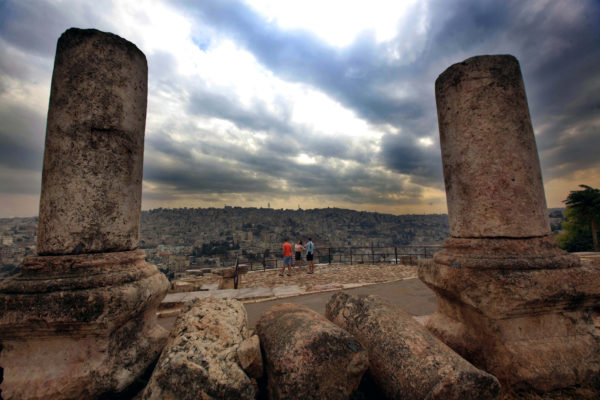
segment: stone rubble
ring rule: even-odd
[[[237,348],[236,352],[239,364],[250,377],[255,378],[261,378],[264,373],[264,367],[260,345],[259,337],[257,335],[253,335],[249,338],[244,340]]]
[[[367,353],[359,342],[347,332],[332,323],[319,314],[303,306],[287,303],[274,306],[262,315],[256,327],[264,353],[269,399],[347,399],[357,389],[368,366]]]
[[[369,374],[382,392],[390,399],[437,399],[441,400],[464,399],[496,399],[500,391],[500,386],[496,378],[489,374],[476,368],[435,337],[399,307],[377,296],[350,296],[345,293],[337,293],[331,297],[326,306],[326,317],[356,337],[367,350],[370,364]]]
[[[206,298],[187,303],[171,331],[168,342],[161,355],[142,397],[144,400],[157,399],[254,399],[256,395],[255,383],[245,372],[239,358],[254,376],[260,375],[261,364],[257,352],[257,340],[249,338],[246,310],[238,300],[227,299]]]

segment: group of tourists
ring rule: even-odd
[[[305,246],[301,240],[300,240],[295,244],[293,250],[295,254],[295,259],[298,270],[302,265],[302,252],[306,251],[306,260],[308,264],[308,274],[314,274],[314,244],[309,236],[307,244]],[[283,276],[286,266],[288,267],[288,271],[287,275],[291,277],[292,269],[292,245],[286,238],[282,246],[283,252],[283,265],[281,270],[279,276]]]

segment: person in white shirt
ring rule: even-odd
[[[313,272],[314,274],[314,263],[313,259],[314,255],[314,243],[312,242],[312,238],[309,238],[307,243],[305,247],[306,251],[306,259],[309,265],[309,269],[308,273],[312,274]]]

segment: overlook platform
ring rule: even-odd
[[[319,301],[325,304],[330,295],[328,292],[362,289],[361,293],[370,293],[370,287],[375,295],[382,291],[393,297],[389,288],[385,284],[405,282],[411,288],[409,292],[416,296],[427,299],[422,300],[426,305],[420,309],[414,309],[413,315],[425,315],[433,312],[435,308],[435,295],[417,279],[417,268],[412,266],[389,264],[330,265],[329,264],[315,265],[315,274],[308,274],[306,265],[299,269],[295,266],[291,276],[279,276],[279,270],[255,271],[242,275],[239,289],[217,290],[219,276],[207,275],[187,280],[192,286],[208,290],[188,291],[169,293],[162,302],[158,315],[160,324],[169,328],[184,302],[200,297],[233,297],[245,303],[248,310],[261,308],[252,304],[284,299],[288,301],[303,301],[292,297],[324,293],[323,296],[307,300],[316,304],[312,308],[319,312]],[[409,302],[409,297],[402,297],[399,301],[405,303]]]

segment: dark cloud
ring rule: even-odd
[[[79,27],[83,28],[94,27],[101,29],[101,25],[107,25],[103,17],[104,13],[98,11],[92,2],[72,2],[68,4],[60,2],[30,1],[1,1],[0,6],[0,38],[33,56],[53,57],[55,52],[57,39],[66,30],[71,27]],[[110,5],[106,3],[102,3],[102,11],[106,12]]]
[[[179,164],[173,168],[152,162],[145,165],[144,175],[145,179],[152,182],[156,182],[172,186],[180,193],[241,193],[264,192],[273,192],[272,188],[264,177],[254,179],[248,171],[238,170],[233,171],[221,163],[215,163],[208,160],[203,160],[191,165],[185,165]]]
[[[0,85],[4,86],[6,91],[8,83],[6,78],[12,78],[17,80],[30,81],[36,82],[41,80],[48,81],[51,74],[52,66],[52,59],[36,56],[16,50],[0,38],[0,54],[3,54],[0,58]],[[4,92],[0,86],[0,93]]]
[[[475,2],[468,0],[451,2],[436,0],[428,3],[429,16],[427,24],[430,29],[422,41],[420,49],[407,50],[404,44],[409,38],[399,37],[388,43],[377,44],[370,33],[363,34],[349,47],[340,49],[328,46],[309,33],[301,30],[280,31],[243,3],[235,1],[218,1],[187,4],[202,22],[228,34],[254,54],[261,63],[285,79],[307,83],[324,91],[372,123],[393,125],[414,138],[425,137],[436,131],[433,83],[438,74],[451,64],[477,54],[513,54],[520,59],[529,93],[534,123],[560,115],[561,123],[538,138],[540,150],[553,149],[553,162],[560,163],[573,157],[569,153],[574,146],[563,146],[567,141],[560,138],[592,115],[597,115],[600,93],[597,89],[600,67],[599,4],[592,1],[573,3],[563,1],[540,4],[517,1],[500,2],[489,0]],[[424,150],[402,135],[386,135],[381,156],[388,167],[394,170],[415,175],[415,181],[441,184],[439,149]],[[385,89],[394,86],[411,90],[407,97],[399,99]],[[384,56],[392,50],[398,50],[399,54],[412,54],[413,59],[390,60]],[[418,18],[410,19],[400,32],[417,31]],[[583,160],[560,170],[566,174],[582,166]],[[409,12],[423,12],[418,8]]]
[[[501,35],[508,30],[515,16],[514,8],[510,1],[484,0],[480,1],[458,0],[450,4],[442,0],[435,0],[430,2],[431,20],[431,33],[429,34],[430,58],[437,58],[468,53],[470,49],[489,48],[491,41],[498,40]],[[476,55],[481,53],[471,54]]]
[[[421,198],[421,189],[406,186],[406,181],[399,178],[394,179],[386,175],[357,166],[346,168],[325,168],[315,164],[296,168],[296,172],[290,178],[297,194],[314,196],[315,195],[326,195],[348,203],[359,204],[369,203],[374,204],[413,204]]]
[[[317,156],[341,158],[367,162],[370,157],[361,150],[357,148],[348,140],[323,134],[308,127],[291,121],[292,105],[289,100],[280,97],[275,99],[276,106],[276,112],[271,111],[262,101],[255,100],[249,105],[242,105],[235,94],[226,90],[216,91],[201,87],[195,87],[191,92],[188,108],[192,115],[222,119],[234,123],[240,130],[259,131],[269,133],[269,137],[264,141],[262,152],[277,154],[284,156],[298,154],[302,152]]]
[[[200,142],[193,146],[167,139],[167,135],[156,135],[146,140],[147,152],[153,157],[146,157],[144,179],[151,182],[173,187],[176,192],[206,194],[215,193],[246,194],[256,194],[276,196],[330,196],[342,201],[359,205],[364,203],[385,204],[405,204],[417,202],[421,195],[421,189],[407,187],[405,181],[379,172],[370,171],[359,164],[349,167],[340,167],[334,164],[300,164],[293,161],[288,152],[268,151],[264,147],[257,151],[250,151],[243,146],[235,146],[230,143],[210,142]],[[194,151],[209,155],[209,157],[198,159],[194,156]],[[157,162],[165,157],[178,162]],[[401,197],[389,196],[401,192],[405,194]],[[288,188],[284,193],[281,189],[284,183]],[[199,138],[208,132],[199,132]]]
[[[413,118],[422,114],[422,109],[418,103],[393,99],[378,88],[389,84],[389,78],[408,77],[412,71],[407,68],[391,64],[386,60],[380,46],[376,44],[372,35],[367,33],[361,36],[347,49],[339,49],[329,46],[310,33],[302,30],[279,30],[274,23],[267,22],[246,4],[238,1],[207,1],[202,3],[188,2],[187,8],[196,14],[200,21],[212,25],[217,31],[226,32],[239,43],[253,53],[261,63],[285,79],[310,84],[331,95],[343,104],[357,111],[359,116],[364,117],[374,123],[387,123],[407,118]]]
[[[448,17],[446,8],[433,7],[447,22],[438,26],[436,53],[440,56],[448,55],[448,50],[463,54],[470,50],[472,55],[486,53],[511,53],[519,59],[524,77],[533,125],[538,128],[537,142],[545,179],[571,175],[573,171],[599,165],[600,159],[598,155],[600,134],[596,120],[600,109],[600,27],[597,22],[600,18],[600,3],[591,1],[576,2],[560,1],[544,3],[512,1],[504,2],[474,2],[464,1],[455,3]]]
[[[302,126],[292,119],[294,102],[282,95],[268,105],[258,99],[243,103],[233,90],[208,85],[178,73],[178,60],[166,50],[147,53],[149,65],[150,112],[160,113],[146,138],[145,180],[172,188],[172,193],[195,193],[204,198],[222,198],[228,194],[249,197],[265,194],[281,196],[327,196],[349,203],[414,204],[421,202],[424,187],[443,188],[433,82],[449,65],[479,54],[514,54],[521,63],[545,179],[567,176],[577,170],[600,167],[598,154],[600,93],[600,3],[594,0],[541,2],[469,0],[415,2],[398,28],[398,36],[387,42],[376,42],[373,32],[362,32],[351,45],[343,48],[329,46],[312,33],[300,29],[282,30],[240,0],[208,0],[171,3],[194,21],[191,28],[194,42],[202,52],[226,37],[253,54],[257,61],[279,79],[304,84],[329,96],[383,133],[379,154],[341,132],[322,132],[308,123]],[[4,188],[28,193],[34,185],[17,182],[41,167],[45,113],[20,107],[5,94],[22,84],[49,80],[56,41],[69,26],[115,28],[109,12],[100,12],[95,2],[56,3],[52,2],[0,1],[0,88],[0,146],[0,165],[12,174]],[[195,121],[212,118],[227,120],[236,127],[224,133],[196,127]],[[176,118],[168,115],[160,100],[175,97],[182,107]],[[314,164],[302,164],[293,158],[303,152],[319,161]],[[426,137],[434,144],[425,148],[418,141]],[[280,184],[285,181],[289,189],[283,193]]]
[[[227,120],[235,124],[241,129],[247,129],[257,131],[268,131],[277,133],[280,135],[287,135],[295,133],[295,129],[292,125],[289,120],[290,111],[289,104],[281,101],[279,102],[281,114],[275,115],[269,111],[264,103],[257,100],[256,99],[250,107],[245,107],[240,104],[234,93],[223,90],[219,92],[210,91],[203,88],[194,90],[191,94],[188,108],[191,114],[217,118]]]
[[[433,101],[433,81],[425,86],[431,90],[427,93],[417,91],[404,98],[398,98],[390,87],[396,86],[403,90],[422,85],[414,81],[425,80],[426,70],[420,65],[403,65],[404,59],[397,62],[384,58],[387,51],[384,44],[376,44],[371,33],[362,34],[350,47],[342,50],[328,46],[309,33],[302,31],[279,31],[243,4],[218,1],[192,5],[202,20],[214,25],[219,31],[227,31],[256,56],[259,61],[285,79],[307,83],[325,92],[373,124],[387,124],[408,130],[412,137],[425,137],[435,130],[435,120],[431,119],[431,112],[435,112]],[[388,167],[399,172],[407,171],[399,163],[395,149],[402,149],[412,155],[423,154],[422,150],[396,136],[386,136],[382,154],[353,153],[347,142],[315,137],[306,140],[318,154],[328,157],[350,157],[366,163],[371,158],[381,158]],[[417,180],[431,180],[434,176],[429,165],[423,165],[418,168],[410,168],[411,173],[426,174]],[[426,117],[425,110],[429,111],[430,115]],[[430,157],[421,161],[430,162]]]
[[[545,179],[549,179],[568,176],[577,170],[600,166],[600,127],[598,123],[600,112],[600,33],[600,27],[597,22],[600,18],[600,3],[586,2],[577,3],[557,2],[550,5],[546,13],[539,13],[529,16],[526,26],[529,30],[530,35],[524,37],[524,52],[529,52],[532,56],[530,60],[531,68],[524,68],[524,72],[533,124],[538,127],[537,143]],[[581,17],[575,20],[574,14]]]
[[[306,135],[301,138],[300,150],[309,155],[315,155],[330,158],[339,158],[358,161],[362,163],[367,163],[369,157],[360,151],[363,150],[352,145],[352,142],[346,139],[341,135],[337,137],[321,135],[317,134]]]
[[[28,108],[22,106],[0,102],[0,166],[15,169],[41,171],[43,155],[43,140],[45,132],[45,120],[42,114]]]
[[[540,155],[541,163],[545,179],[551,179],[561,177],[568,175],[571,171],[591,168],[598,166],[599,162],[600,148],[600,126],[596,123],[580,123],[569,130],[569,134],[561,136],[558,142],[551,148],[545,151]]]
[[[34,2],[17,2],[3,1],[0,5],[0,34],[2,38],[11,44],[33,55],[52,57],[55,50],[57,38],[63,30],[68,16],[58,3]]]
[[[416,139],[405,135],[394,135],[388,134],[383,137],[382,142],[382,156],[385,160],[388,167],[397,172],[411,176],[411,180],[415,183],[439,188],[443,188],[443,181],[440,150],[438,146],[424,146],[416,144]]]
[[[151,182],[155,182],[174,187],[176,191],[183,193],[244,193],[262,191],[272,191],[267,177],[261,176],[256,176],[247,170],[235,168],[235,166],[223,159],[204,158],[196,160],[190,152],[179,146],[162,144],[161,153],[171,155],[178,162],[174,163],[162,163],[155,158],[146,159],[144,167],[144,179]]]
[[[0,165],[6,167],[19,169],[36,170],[41,170],[42,160],[41,156],[43,151],[39,149],[34,149],[29,147],[17,138],[7,134],[0,128]]]
[[[30,170],[17,169],[7,168],[3,166],[0,170],[0,194],[15,195],[39,195],[41,184],[41,170],[36,171]]]

